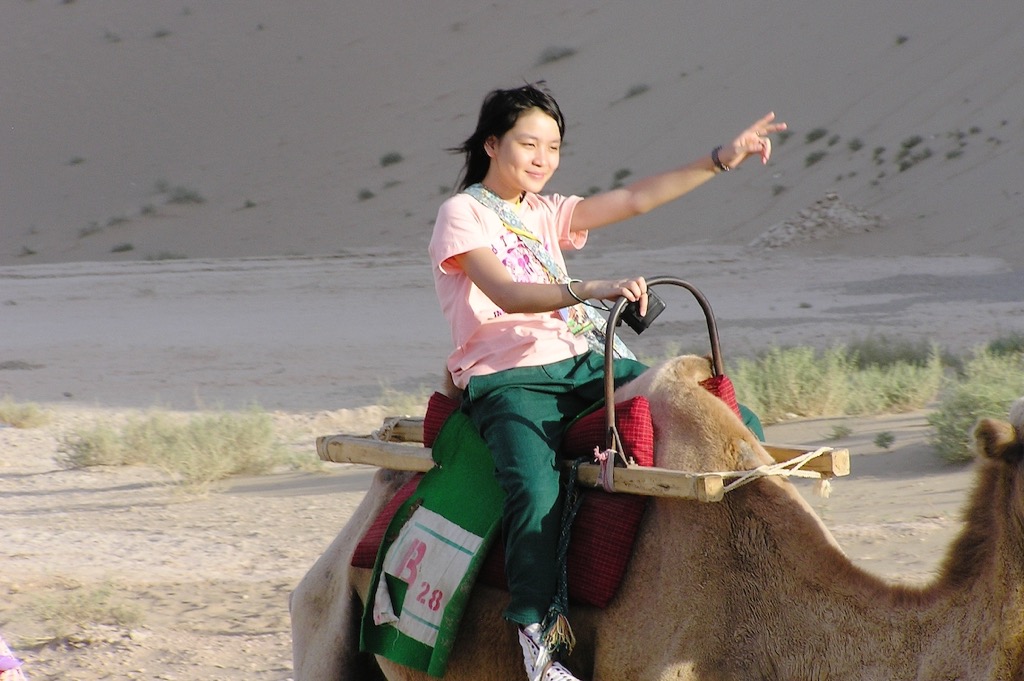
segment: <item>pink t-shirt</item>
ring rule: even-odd
[[[507,228],[493,211],[465,193],[460,193],[445,201],[440,208],[429,247],[437,295],[444,315],[450,325],[455,349],[449,357],[447,365],[457,386],[464,389],[471,377],[523,366],[537,366],[570,358],[586,351],[588,347],[586,340],[571,333],[559,312],[537,313],[506,313],[478,289],[452,258],[475,249],[490,248],[518,282],[549,283],[546,272],[516,235]],[[572,212],[583,197],[527,193],[519,208],[519,216],[525,226],[538,238],[560,266],[565,267],[561,247],[582,248],[588,238],[585,231],[570,233]]]

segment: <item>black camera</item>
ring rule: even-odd
[[[647,314],[641,317],[639,314],[639,302],[629,302],[623,309],[620,319],[632,328],[638,335],[648,328],[666,307],[664,302],[649,288],[647,293],[648,299]]]

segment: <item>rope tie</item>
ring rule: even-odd
[[[829,498],[831,491],[831,474],[801,470],[811,460],[834,450],[830,447],[822,447],[786,461],[768,465],[761,465],[753,469],[742,471],[710,472],[703,475],[716,475],[725,479],[735,479],[723,487],[723,494],[743,486],[761,477],[776,476],[809,478],[819,480],[815,490],[818,497]],[[595,447],[594,459],[600,466],[598,479],[605,491],[613,494],[614,490],[612,473],[616,451],[608,449],[602,451]],[[575,462],[570,480],[575,484],[576,467],[580,462]]]
[[[385,418],[381,427],[377,429],[371,434],[371,438],[380,441],[386,442],[391,441],[393,434],[399,420],[395,418]]]
[[[834,450],[830,447],[823,447],[786,461],[770,465],[762,465],[746,471],[733,471],[713,473],[724,478],[736,478],[723,487],[723,493],[727,493],[762,477],[773,476],[815,478],[819,480],[816,491],[818,495],[826,498],[830,495],[831,489],[830,474],[802,470],[803,466],[814,458]]]
[[[614,468],[616,451],[611,449],[600,450],[597,446],[594,450],[594,461],[599,464],[599,472],[598,479],[605,492],[614,493]]]
[[[571,528],[583,500],[577,484],[579,466],[586,461],[586,456],[573,461],[569,471],[563,508],[561,530],[557,555],[558,584],[556,594],[542,624],[542,639],[551,652],[565,651],[571,653],[576,641],[568,620],[568,595],[567,558],[571,535]]]

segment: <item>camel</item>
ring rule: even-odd
[[[771,476],[732,491],[717,503],[665,498],[651,499],[625,581],[607,609],[573,606],[570,616],[578,644],[563,662],[582,679],[631,681],[775,679],[937,680],[942,679],[1024,680],[1024,401],[1021,397],[1010,412],[1012,423],[982,419],[976,427],[976,479],[964,513],[964,527],[948,550],[937,577],[920,587],[888,582],[852,564],[791,482]],[[426,681],[427,675],[358,652],[357,621],[369,582],[369,572],[348,567],[353,547],[374,514],[409,476],[381,470],[355,515],[302,581],[291,598],[295,676],[298,681]],[[687,356],[664,362],[617,392],[616,401],[643,393],[651,402],[658,466],[698,472],[750,469],[771,459],[728,407],[696,384],[710,373],[706,359]],[[499,617],[508,594],[477,585],[465,614],[445,678],[450,681],[523,679],[522,663],[513,628]]]

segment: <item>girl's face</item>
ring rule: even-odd
[[[488,171],[483,181],[485,185],[503,199],[514,200],[525,191],[539,193],[558,167],[560,158],[561,138],[556,120],[538,109],[532,109],[521,114],[513,127],[500,138],[492,137],[485,142],[485,150],[491,160]]]

